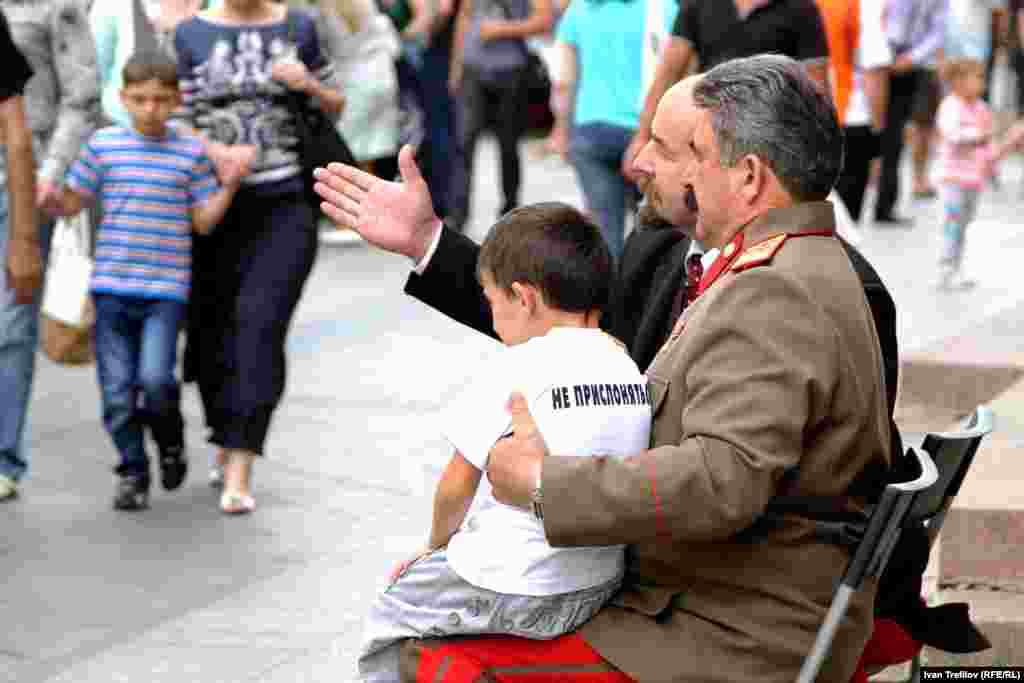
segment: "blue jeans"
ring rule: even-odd
[[[149,425],[154,440],[161,449],[182,446],[184,425],[180,407],[180,386],[175,374],[178,334],[185,316],[186,305],[181,302],[101,294],[95,295],[97,369],[102,398],[104,424],[120,455],[120,464],[114,469],[120,476],[148,476],[148,461],[144,445],[144,428]]]
[[[35,366],[35,355],[38,338],[38,318],[41,293],[30,304],[15,304],[14,291],[8,288],[5,275],[0,277],[0,388],[0,473],[15,480],[23,476],[28,466],[28,457],[21,446]],[[6,160],[4,148],[0,146],[0,267],[6,268],[7,246],[9,230],[8,195],[6,188]],[[40,238],[44,263],[48,252],[53,222],[45,221],[40,227]]]
[[[635,185],[621,174],[621,161],[635,130],[611,124],[594,122],[573,127],[570,139],[570,159],[575,169],[588,210],[600,228],[615,259],[619,259],[623,250],[627,208],[635,205],[638,192]]]

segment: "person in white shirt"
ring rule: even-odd
[[[398,681],[398,643],[404,639],[437,636],[500,634],[547,640],[575,630],[592,616],[619,588],[624,568],[623,546],[553,548],[546,541],[539,504],[532,513],[497,502],[483,477],[489,449],[509,431],[508,397],[514,390],[526,396],[545,439],[567,453],[616,459],[642,450],[649,444],[651,417],[646,381],[621,343],[598,328],[601,312],[609,300],[613,258],[597,226],[575,209],[561,203],[543,203],[512,210],[493,227],[481,248],[477,272],[493,316],[494,330],[506,346],[478,372],[445,413],[441,429],[455,451],[435,491],[432,529],[426,547],[394,569],[389,584],[377,597],[367,618],[359,671],[366,681]]]
[[[854,224],[860,221],[873,160],[879,157],[881,150],[881,137],[885,127],[888,103],[888,85],[893,55],[885,34],[883,18],[885,6],[884,0],[862,0],[858,3],[849,3],[845,0],[823,0],[821,5],[829,34],[832,69],[831,81],[833,98],[844,132],[846,142],[844,166],[835,188]]]

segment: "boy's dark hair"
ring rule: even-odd
[[[145,51],[135,53],[129,57],[122,71],[123,82],[125,86],[141,83],[152,80],[157,80],[162,84],[174,88],[178,88],[178,81],[177,64],[166,54],[159,51]]]
[[[608,245],[596,225],[578,210],[564,203],[548,202],[521,207],[504,215],[492,228],[481,246],[477,267],[478,277],[486,273],[496,286],[510,293],[513,282],[532,285],[538,289],[549,306],[563,311],[579,313],[606,308],[610,295],[612,274],[612,258]]]

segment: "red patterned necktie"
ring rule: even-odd
[[[686,297],[687,305],[691,305],[698,295],[700,283],[704,273],[704,269],[702,261],[703,254],[695,253],[687,256],[686,267]]]
[[[683,310],[696,299],[703,273],[702,254],[694,253],[686,257],[686,276],[685,283],[677,289],[674,297],[668,328],[668,335],[672,332]]]

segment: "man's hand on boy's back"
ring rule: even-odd
[[[531,509],[533,491],[541,476],[543,459],[548,453],[547,445],[534,420],[525,397],[516,391],[509,399],[508,408],[511,420],[511,433],[497,442],[489,451],[486,474],[491,484],[494,497],[504,504],[525,509]]]

